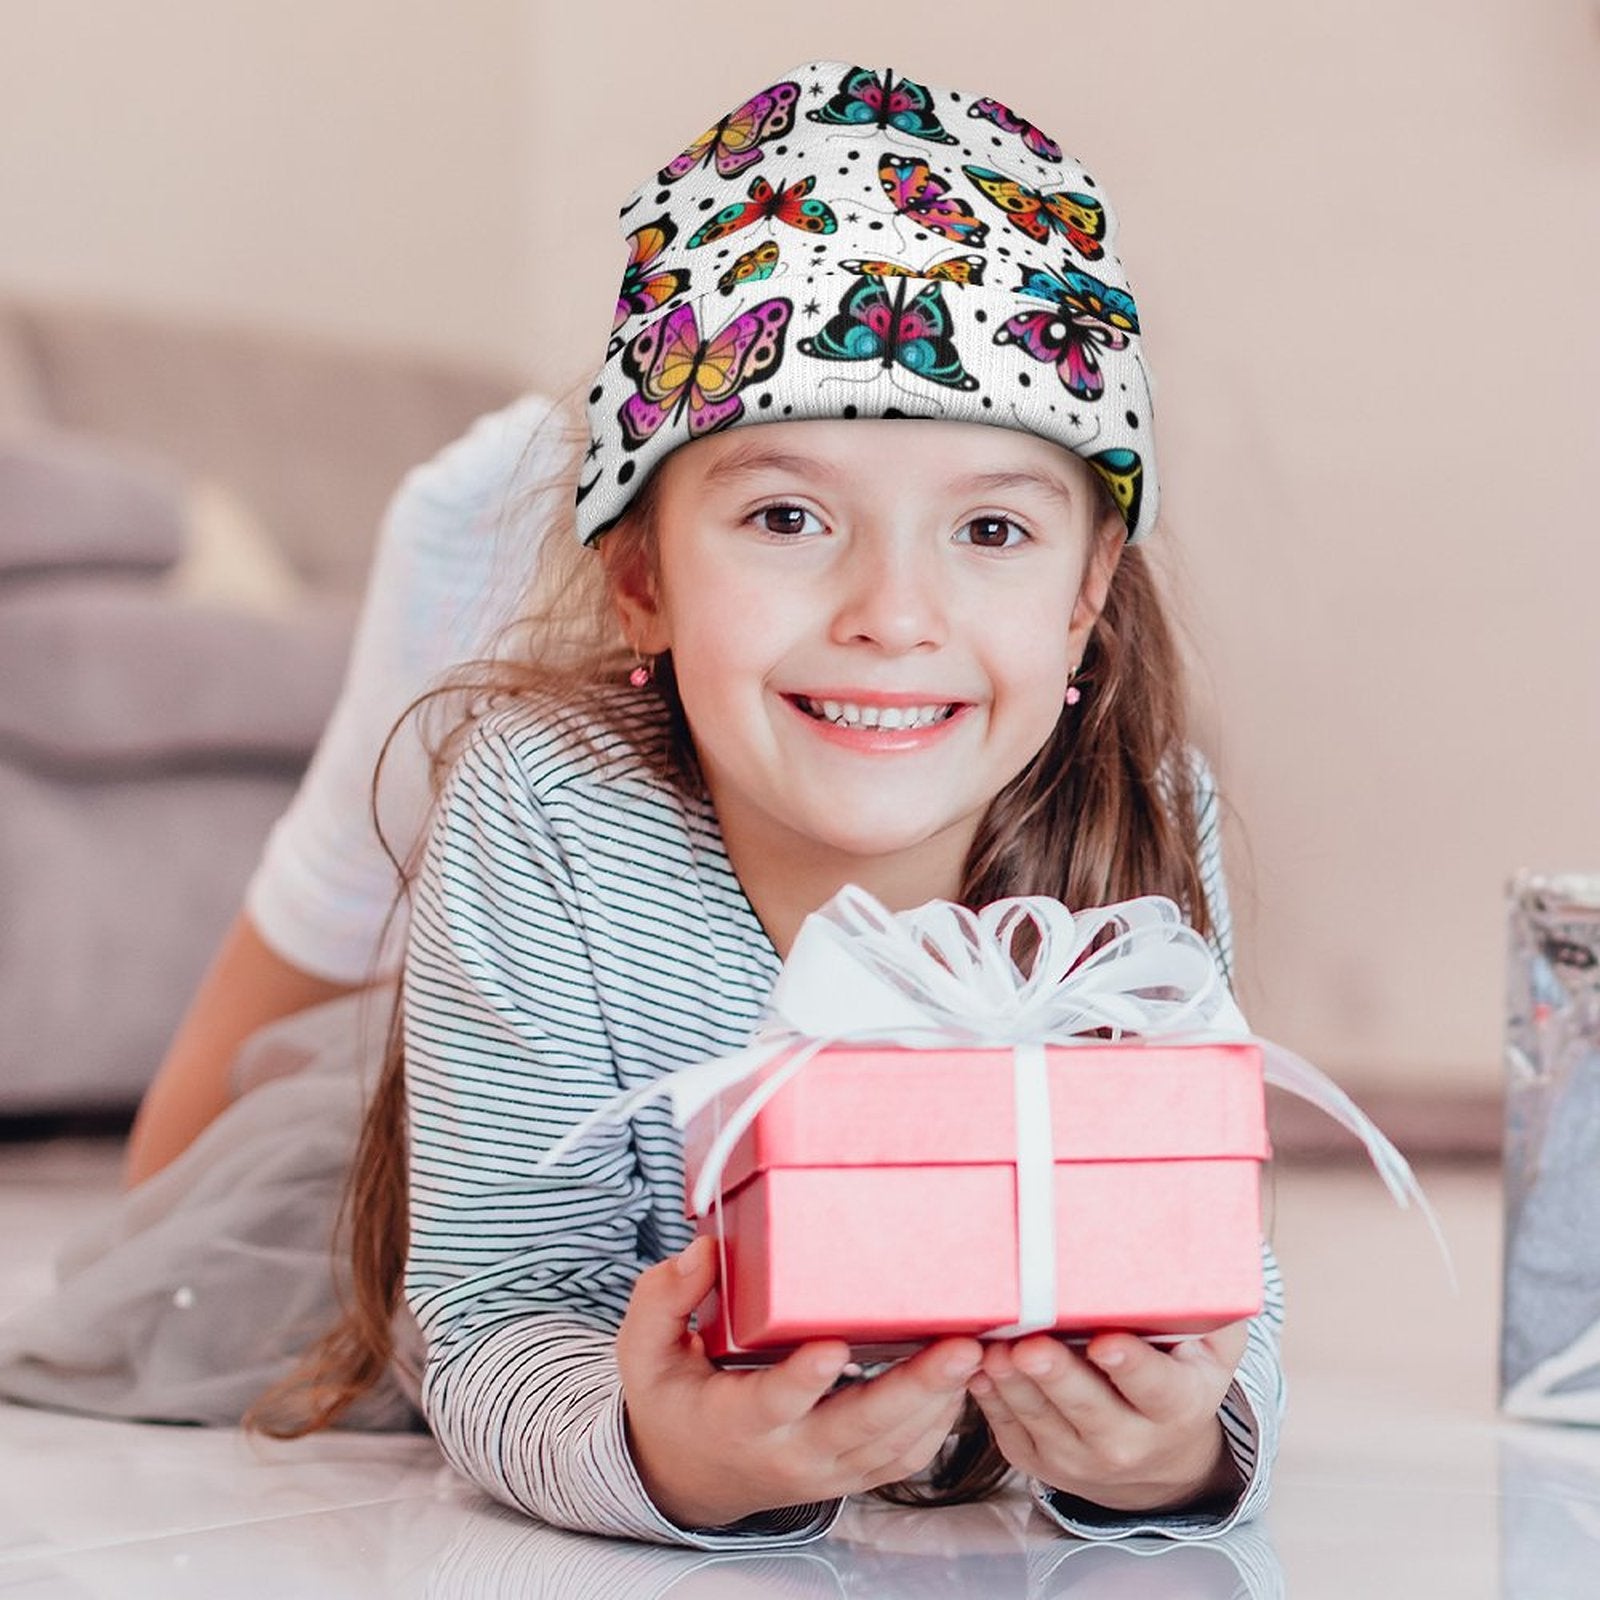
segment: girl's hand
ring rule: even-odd
[[[1095,1336],[1082,1354],[1046,1334],[987,1346],[982,1368],[969,1386],[1004,1456],[1017,1468],[1057,1489],[1116,1511],[1167,1511],[1241,1487],[1217,1414],[1246,1345],[1247,1323],[1237,1322],[1166,1351],[1128,1333]]]
[[[968,1381],[978,1369],[983,1349],[974,1339],[947,1339],[932,1345],[879,1378],[830,1394],[851,1353],[840,1341],[810,1342],[773,1367],[754,1371],[720,1371],[707,1360],[699,1337],[688,1330],[689,1316],[716,1281],[714,1242],[701,1238],[682,1253],[641,1273],[617,1338],[617,1357],[625,1395],[630,1446],[644,1486],[659,1510],[682,1528],[723,1526],[761,1511],[831,1500],[900,1479],[926,1466],[938,1452],[961,1410]]]

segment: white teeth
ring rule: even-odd
[[[813,715],[840,726],[878,728],[889,730],[924,728],[944,720],[953,713],[954,707],[946,702],[921,706],[885,707],[827,700],[819,701],[797,696],[803,708]]]

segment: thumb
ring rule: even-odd
[[[717,1282],[717,1260],[714,1241],[703,1236],[677,1255],[646,1269],[637,1279],[624,1320],[618,1332],[618,1358],[626,1364],[646,1363],[656,1370],[672,1364],[691,1349],[701,1363],[697,1339],[689,1346],[688,1318]]]

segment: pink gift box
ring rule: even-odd
[[[722,1283],[699,1310],[698,1325],[712,1359],[771,1360],[808,1338],[844,1338],[868,1360],[902,1353],[937,1336],[985,1333],[1019,1319],[1017,1132],[1010,1049],[889,1049],[838,1046],[820,1052],[762,1108],[723,1169],[721,1207],[700,1220],[701,1231],[722,1234]],[[1054,1161],[1057,1332],[1072,1335],[1113,1328],[1151,1335],[1200,1333],[1259,1311],[1262,1302],[1258,1165],[1270,1155],[1264,1120],[1261,1053],[1258,1045],[1120,1043],[1052,1047],[1047,1051]],[[686,1154],[691,1188],[722,1118],[775,1069],[771,1067],[707,1107],[686,1130]]]

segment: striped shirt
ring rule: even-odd
[[[629,1455],[613,1340],[641,1269],[689,1245],[681,1137],[661,1103],[596,1133],[556,1166],[538,1171],[539,1158],[587,1112],[667,1071],[738,1050],[751,1038],[781,963],[728,861],[710,800],[667,785],[648,755],[667,735],[663,724],[626,734],[517,706],[495,713],[477,729],[447,782],[416,891],[404,990],[410,1133],[411,1239],[405,1291],[427,1345],[423,1408],[444,1452],[463,1473],[496,1497],[559,1527],[716,1549],[802,1542],[827,1532],[839,1502],[782,1509],[725,1530],[684,1530],[652,1504]],[[1268,1312],[1257,1319],[1223,1419],[1248,1488],[1223,1516],[1111,1518],[1036,1487],[1039,1506],[1070,1530],[1097,1539],[1147,1531],[1202,1537],[1252,1513],[1264,1499],[1281,1400],[1276,1272]],[[1229,954],[1214,788],[1203,772],[1204,877],[1222,958]]]

